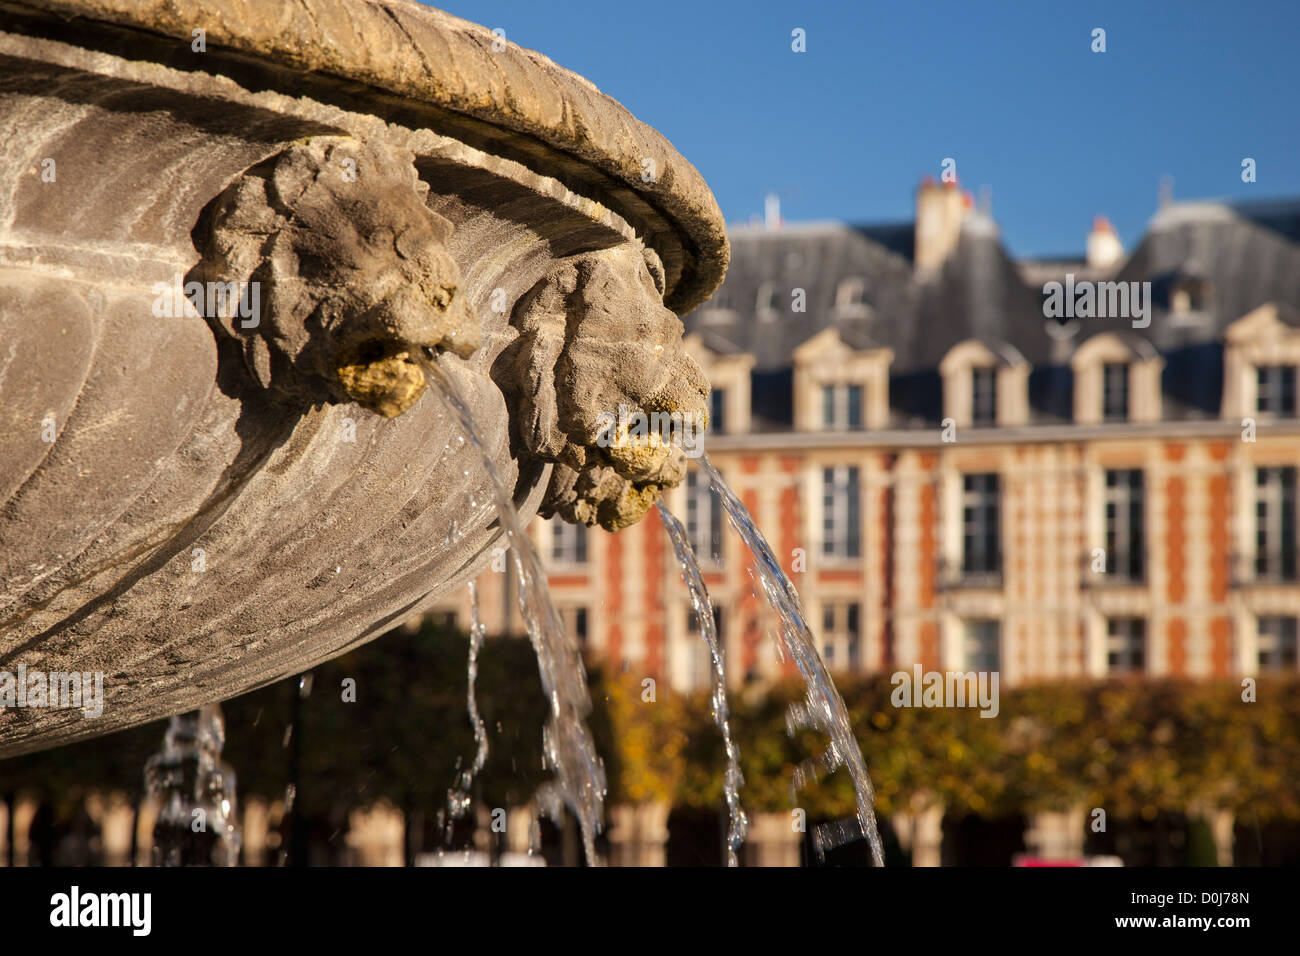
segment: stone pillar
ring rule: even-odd
[[[791,813],[755,813],[752,818],[746,848],[748,858],[752,859],[755,865],[765,867],[799,867],[801,863],[801,849],[803,834],[795,830]]]
[[[665,801],[647,804],[615,806],[610,808],[609,817],[611,825],[609,831],[610,855],[610,866],[624,866],[661,867],[666,866],[666,846],[668,838],[667,821],[670,809]]]
[[[1086,807],[1074,807],[1067,811],[1044,812],[1031,815],[1025,834],[1026,853],[1040,858],[1054,860],[1077,859],[1083,858],[1087,815]]]
[[[134,809],[125,795],[116,791],[106,797],[87,801],[88,809],[100,830],[104,866],[122,867],[131,865],[130,855],[132,839],[132,829],[135,819]]]
[[[911,810],[894,814],[891,818],[902,849],[911,853],[913,867],[936,867],[941,865],[943,807],[939,804],[927,805],[922,797],[913,800]]]
[[[30,827],[39,805],[37,801],[30,797],[19,797],[15,805],[15,835],[14,839],[15,847],[15,866],[28,866],[30,850]]]
[[[152,866],[153,831],[160,808],[156,799],[145,795],[140,801],[138,815],[136,819],[136,834],[137,850],[134,865],[140,867]]]
[[[1207,815],[1216,847],[1218,865],[1222,867],[1230,867],[1234,865],[1235,848],[1235,816],[1231,810],[1216,810]]]
[[[635,842],[636,834],[635,817],[636,807],[631,805],[617,805],[608,808],[608,838],[610,849],[610,866],[635,866]]]
[[[506,846],[506,853],[527,855],[531,846],[533,829],[536,819],[534,810],[529,806],[509,808],[507,815]]]
[[[243,858],[245,866],[256,867],[267,865],[267,839],[270,829],[269,808],[265,801],[255,796],[244,801],[242,819]]]
[[[481,801],[474,804],[473,810],[475,817],[475,826],[472,836],[473,850],[490,856],[492,849],[493,834],[491,829],[493,808],[486,807]]]
[[[403,843],[405,831],[404,820],[401,811],[385,802],[363,809],[353,810],[349,817],[349,828],[346,841],[360,866],[402,867],[406,861]]]

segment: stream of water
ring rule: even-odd
[[[479,655],[482,649],[486,630],[481,617],[480,600],[476,581],[472,580],[467,584],[470,601],[470,627],[467,672],[467,709],[470,721],[474,729],[476,749],[474,758],[469,769],[461,772],[454,787],[448,791],[448,804],[445,815],[445,842],[450,842],[454,821],[464,816],[470,808],[473,780],[485,765],[489,754],[489,745],[485,723],[478,709],[476,694]]]
[[[741,805],[739,793],[744,781],[740,766],[740,752],[730,732],[724,650],[718,636],[711,602],[696,557],[685,530],[661,500],[656,506],[671,541],[701,634],[707,645],[711,656],[712,706],[714,719],[722,734],[727,761],[724,782],[724,792],[729,814],[729,825],[727,837],[727,862],[730,867],[738,866],[738,853],[747,835],[748,819]]]
[[[161,750],[147,760],[144,773],[147,792],[161,804],[153,832],[152,863],[156,866],[237,866],[242,839],[235,823],[236,777],[230,766],[220,760],[225,741],[225,725],[219,705],[211,704],[192,712],[171,717]]]
[[[856,820],[861,833],[868,841],[875,866],[884,866],[883,850],[877,828],[874,807],[874,791],[843,702],[816,648],[816,641],[807,623],[797,592],[747,509],[714,468],[705,454],[697,460],[719,497],[732,525],[755,557],[755,568],[761,589],[781,621],[780,637],[791,656],[807,688],[804,703],[791,708],[787,723],[791,734],[801,726],[817,730],[829,736],[830,744],[820,761],[821,769],[828,773],[845,766],[853,782],[857,806]],[[815,842],[819,855],[829,846],[853,837],[832,824],[815,832]],[[796,785],[802,785],[807,775],[796,776]]]
[[[607,791],[605,772],[585,720],[591,708],[582,659],[575,645],[565,634],[562,621],[550,595],[540,557],[521,524],[511,496],[497,470],[494,461],[480,441],[474,416],[449,378],[431,355],[418,355],[422,368],[465,434],[480,452],[497,507],[498,521],[510,544],[518,579],[518,604],[537,658],[541,679],[551,712],[542,736],[546,765],[554,774],[554,788],[539,792],[538,803],[559,826],[563,823],[561,803],[566,804],[578,820],[588,863],[596,866],[595,837],[602,827],[604,801]]]

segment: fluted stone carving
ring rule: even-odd
[[[433,348],[480,422],[482,444],[510,483],[525,521],[540,509],[613,529],[635,519],[682,470],[681,458],[651,442],[602,443],[598,415],[629,407],[700,411],[707,386],[680,349],[679,314],[708,298],[727,267],[725,227],[707,186],[672,146],[583,79],[466,21],[402,0],[309,0],[251,5],[243,0],[9,0],[0,7],[0,121],[6,130],[0,192],[0,671],[103,672],[103,716],[54,707],[0,709],[0,757],[187,711],[312,667],[429,608],[487,564],[500,536],[482,467],[411,361],[415,349]]]

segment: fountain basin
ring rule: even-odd
[[[489,561],[501,537],[481,460],[427,386],[414,353],[433,349],[467,400],[525,521],[539,510],[613,529],[636,519],[682,471],[672,456],[613,460],[595,447],[596,416],[631,407],[702,409],[708,385],[681,349],[679,315],[709,297],[725,271],[728,253],[722,217],[701,177],[664,139],[582,78],[477,26],[415,3],[349,0],[254,5],[234,0],[7,0],[0,8],[0,107],[7,188],[0,202],[0,672],[103,672],[103,716],[48,705],[0,709],[0,757],[51,746],[188,710],[294,674],[374,637],[463,584]]]

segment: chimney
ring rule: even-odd
[[[919,186],[916,196],[914,263],[918,271],[941,267],[956,246],[961,232],[962,222],[971,204],[969,195],[960,189],[956,181],[937,183],[927,175]]]
[[[1091,269],[1109,269],[1122,259],[1124,252],[1122,244],[1110,223],[1105,216],[1096,216],[1093,227],[1087,238],[1086,251],[1087,266]]]
[[[769,193],[765,196],[764,217],[764,224],[766,229],[773,232],[781,227],[780,200],[778,195],[774,193]]]
[[[1174,181],[1173,175],[1165,174],[1160,178],[1158,186],[1158,209],[1163,209],[1173,203]]]

